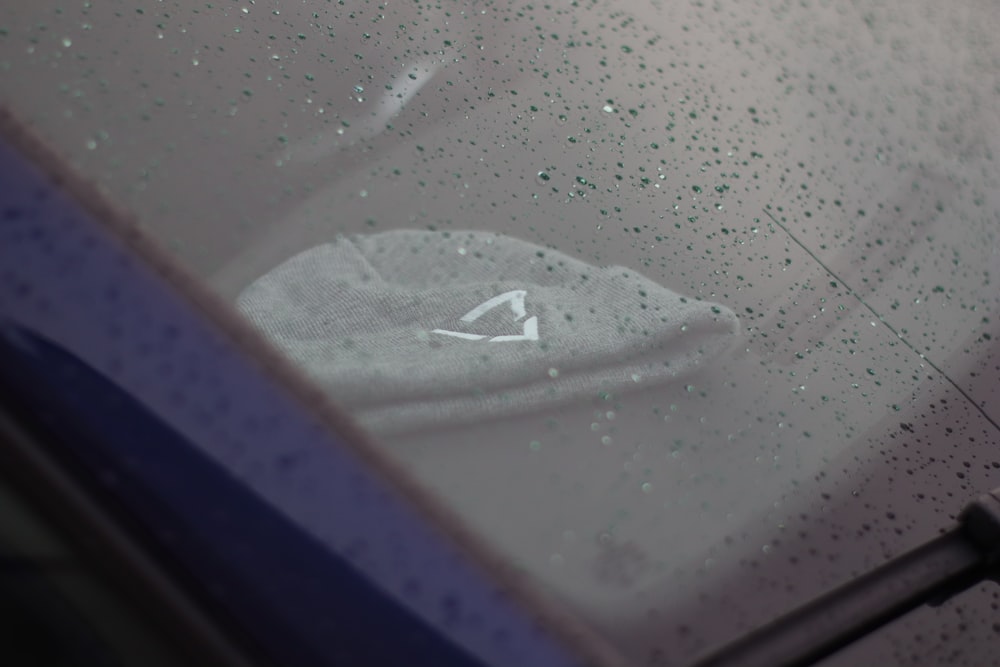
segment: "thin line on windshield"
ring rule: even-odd
[[[945,378],[950,385],[962,396],[1000,433],[1000,425],[973,398],[970,394],[966,391],[942,369],[912,344],[887,321],[859,294],[841,277],[832,270],[809,248],[803,243],[782,223],[769,211],[765,208],[763,212],[770,220],[787,234],[794,242],[847,290],[848,294],[856,299],[870,312],[905,345],[923,361]]]

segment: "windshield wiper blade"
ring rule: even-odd
[[[690,667],[805,667],[822,659],[923,604],[937,605],[983,580],[996,577],[1000,554],[1000,487],[981,496],[966,507],[959,517],[959,525],[948,532],[817,598],[766,625],[695,661]]]

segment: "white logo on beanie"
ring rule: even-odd
[[[509,303],[516,323],[527,315],[525,304],[526,290],[514,290],[496,296],[478,305],[460,318],[460,321],[467,324],[475,321],[491,310],[505,303]],[[488,338],[488,342],[535,341],[539,340],[537,317],[533,316],[524,321],[522,333],[518,335],[499,335],[491,337],[484,335],[459,332],[442,329],[434,329],[432,333],[442,334],[466,340],[482,340]]]

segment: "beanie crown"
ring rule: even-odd
[[[527,412],[589,396],[670,381],[692,372],[705,358],[718,354],[734,340],[739,325],[734,313],[720,305],[684,298],[625,267],[596,268],[564,254],[509,237],[483,232],[448,233],[400,230],[371,235],[344,236],[296,255],[255,281],[239,296],[236,307],[336,401],[354,413],[361,423],[376,432],[388,433]]]

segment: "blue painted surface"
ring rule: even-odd
[[[472,564],[465,561],[422,517],[388,488],[306,410],[237,353],[211,325],[20,156],[0,144],[0,312],[9,360],[7,379],[25,388],[22,399],[58,415],[50,424],[66,451],[91,473],[103,471],[110,490],[142,520],[153,535],[266,645],[285,664],[573,665],[576,658],[540,629]]]

